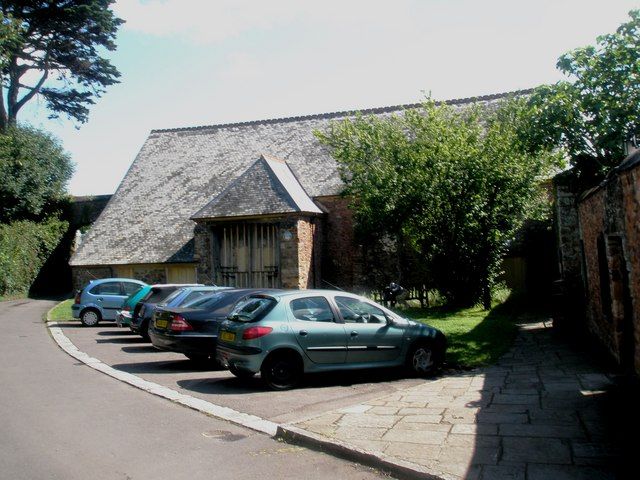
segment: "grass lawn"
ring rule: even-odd
[[[510,348],[517,333],[516,322],[525,322],[532,315],[525,307],[522,301],[511,298],[487,311],[480,306],[466,309],[453,309],[444,307],[422,308],[410,308],[403,311],[406,316],[414,320],[426,323],[442,331],[448,338],[447,365],[454,367],[469,368],[493,363]]]
[[[52,309],[49,313],[49,319],[52,321],[69,321],[74,320],[72,316],[71,307],[75,299],[71,298],[60,303]]]

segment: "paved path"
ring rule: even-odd
[[[25,300],[0,303],[0,328],[3,334],[0,355],[0,478],[5,479],[184,479],[211,479],[316,478],[380,479],[381,475],[372,469],[293,445],[288,445],[261,434],[207,416],[121,383],[80,363],[59,349],[49,336],[42,320],[43,313],[53,306],[53,302]]]
[[[606,479],[615,477],[620,452],[614,447],[621,432],[607,428],[612,416],[612,398],[616,377],[608,374],[584,354],[576,351],[555,337],[549,327],[541,322],[523,326],[514,347],[497,365],[480,370],[436,379],[378,399],[335,410],[294,425],[322,438],[373,453],[382,458],[413,464],[417,470],[431,473],[443,478],[536,480],[541,479]]]

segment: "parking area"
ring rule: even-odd
[[[117,369],[136,375],[144,379],[213,403],[235,409],[279,423],[300,421],[327,411],[363,402],[423,383],[420,379],[405,377],[403,372],[395,369],[335,372],[325,374],[307,375],[300,387],[292,391],[276,392],[267,389],[258,377],[246,380],[238,379],[226,370],[209,369],[195,364],[182,355],[157,350],[138,335],[131,333],[128,328],[119,328],[113,323],[102,323],[97,327],[91,328],[83,327],[78,321],[59,324],[65,335],[82,351]]]

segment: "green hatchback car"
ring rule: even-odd
[[[444,334],[435,328],[408,320],[366,298],[345,292],[320,290],[295,290],[255,294],[239,301],[221,326],[218,337],[217,360],[238,377],[250,377],[260,372],[264,382],[272,389],[283,390],[295,387],[304,373],[338,370],[389,367],[405,367],[414,374],[425,376],[433,374],[443,364],[447,343]]]

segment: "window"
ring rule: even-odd
[[[128,282],[122,282],[123,287],[124,289],[125,295],[132,295],[138,292],[142,287],[142,286],[136,283]]]
[[[209,293],[211,293],[207,291],[191,291],[193,292],[189,293],[183,301],[183,304],[191,302],[196,300]]]
[[[275,306],[276,302],[274,299],[266,297],[249,297],[238,302],[233,310],[229,315],[229,318],[236,321],[249,322],[257,321],[265,315]]]
[[[335,320],[328,301],[323,297],[307,297],[291,301],[290,307],[295,318],[301,320],[319,322],[334,322]]]
[[[156,304],[161,302],[177,289],[177,287],[166,287],[162,288],[153,288],[143,302],[147,303],[151,303]]]
[[[107,282],[94,286],[90,292],[90,293],[94,295],[122,295],[120,282]]]
[[[373,323],[377,324],[386,323],[386,316],[382,310],[371,304],[349,297],[344,297],[338,296],[334,298],[343,318],[346,323]]]

